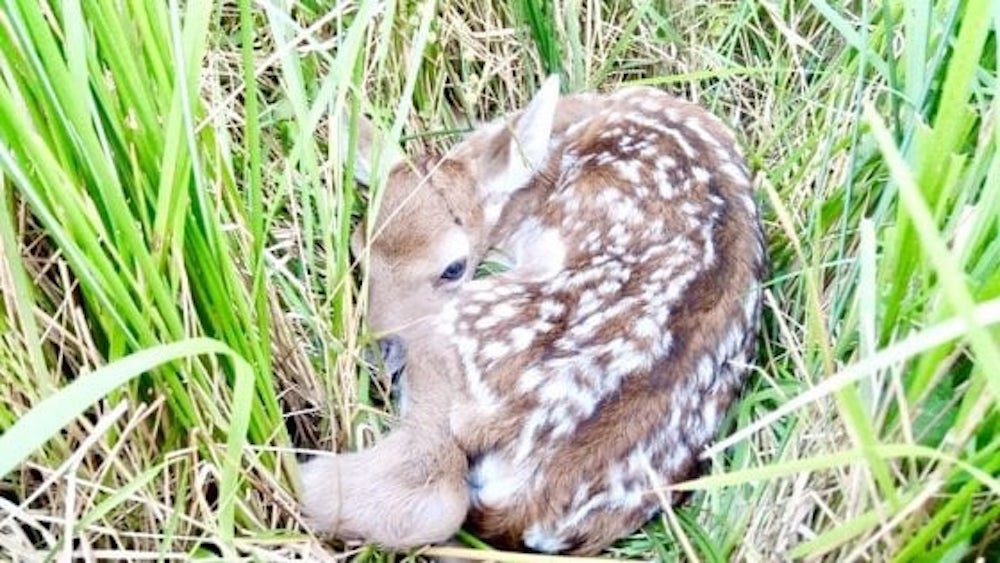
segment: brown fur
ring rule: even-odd
[[[401,335],[410,346],[406,379],[411,413],[379,453],[384,464],[392,451],[412,467],[382,483],[393,495],[336,500],[307,488],[306,497],[315,506],[331,503],[354,516],[407,509],[408,474],[426,475],[429,463],[442,469],[430,481],[448,484],[437,511],[450,514],[469,503],[468,525],[481,536],[502,546],[591,554],[638,527],[660,506],[654,487],[681,480],[695,471],[697,453],[712,437],[720,419],[742,384],[745,363],[752,356],[759,313],[759,282],[764,273],[764,243],[745,165],[730,132],[702,109],[651,89],[635,89],[604,96],[586,95],[564,98],[554,108],[543,92],[522,115],[476,132],[441,160],[394,168],[369,246],[370,320],[374,329]],[[470,269],[493,244],[516,259],[512,271],[484,280],[441,283],[440,272],[456,258],[468,259]],[[397,547],[414,538],[383,529],[358,532],[368,539]],[[418,529],[425,513],[417,511],[408,525]],[[469,467],[453,461],[457,451],[469,459]],[[517,162],[517,146],[525,146],[525,164]],[[442,539],[443,527],[420,537]],[[349,469],[366,472],[361,462]]]

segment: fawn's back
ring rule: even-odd
[[[591,551],[636,528],[661,506],[654,488],[683,478],[695,469],[697,453],[715,433],[721,416],[737,392],[753,349],[759,313],[759,283],[764,267],[764,248],[748,172],[730,132],[704,110],[652,89],[631,89],[609,96],[587,96],[564,100],[559,110],[579,117],[560,131],[558,120],[547,162],[505,206],[492,237],[512,257],[515,269],[508,274],[469,283],[445,309],[438,327],[455,346],[466,381],[470,402],[454,411],[451,428],[471,460],[472,527],[490,539],[543,551]]]

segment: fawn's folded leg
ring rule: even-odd
[[[469,504],[466,480],[467,458],[451,440],[431,436],[412,425],[404,424],[370,449],[359,452],[318,457],[303,464],[301,468],[304,513],[314,527],[342,539],[359,539],[391,549],[401,550],[430,543],[444,542],[456,533],[465,518]]]

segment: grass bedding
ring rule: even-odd
[[[700,103],[736,127],[755,172],[772,261],[760,348],[751,383],[725,423],[725,439],[710,450],[704,477],[677,486],[693,495],[608,551],[605,556],[716,561],[794,559],[963,560],[1000,558],[1000,337],[1000,176],[997,67],[1000,8],[993,0],[831,3],[826,0],[713,1],[475,0],[408,1],[6,0],[0,13],[0,559],[109,558],[317,558],[340,555],[367,562],[398,558],[368,547],[324,545],[302,528],[294,499],[294,447],[363,448],[392,426],[386,381],[362,365],[364,280],[354,283],[347,239],[353,221],[379,198],[355,185],[335,116],[369,114],[408,149],[445,148],[474,123],[522,105],[547,73],[560,73],[568,92],[649,83]]]

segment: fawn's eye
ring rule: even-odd
[[[466,259],[461,259],[453,262],[447,266],[440,276],[441,280],[452,281],[460,279],[464,275],[466,268]]]

